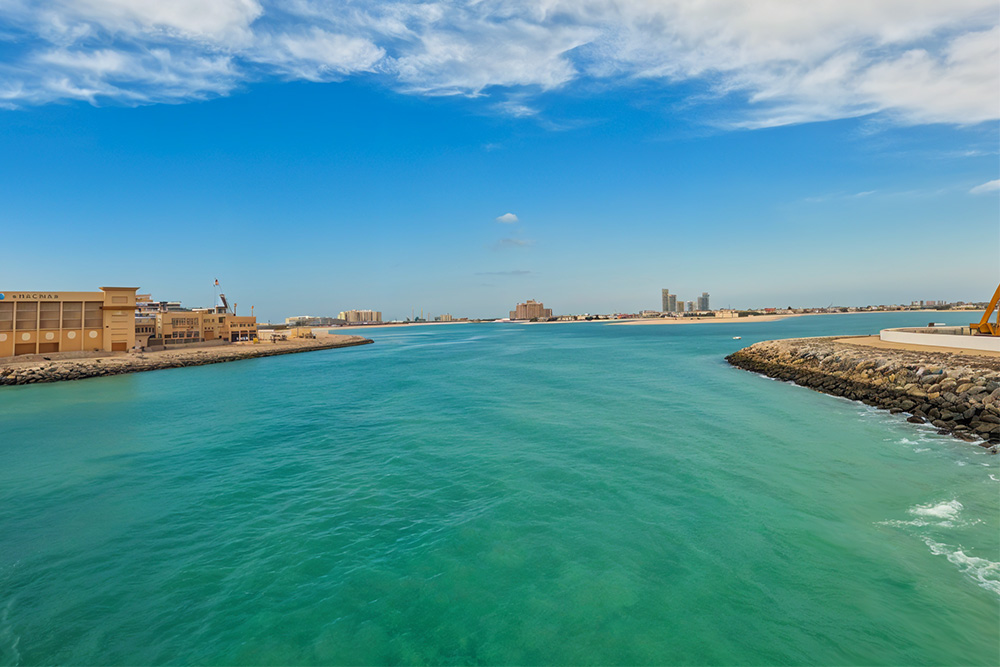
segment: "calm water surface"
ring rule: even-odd
[[[375,330],[371,346],[76,382],[0,389],[0,663],[5,664],[839,664],[996,664],[1000,658],[1000,479],[997,456],[870,408],[729,368],[723,355],[759,339],[876,331],[881,327],[969,321],[968,315],[891,314],[808,317],[770,323],[663,326],[487,324]]]

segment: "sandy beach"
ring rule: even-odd
[[[735,318],[695,317],[673,318],[649,318],[613,321],[607,323],[613,325],[670,325],[693,324],[713,324],[760,322],[770,322],[788,318],[812,315],[810,312],[801,314],[787,314],[754,316]]]
[[[469,321],[454,321],[450,322],[406,322],[386,324],[336,327],[313,327],[312,331],[318,335],[322,332],[337,331],[350,331],[354,332],[361,331],[375,331],[388,328],[415,327],[458,324],[469,324]]]

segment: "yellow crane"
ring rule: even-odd
[[[974,323],[970,324],[970,328],[974,334],[1000,336],[1000,308],[997,307],[1000,302],[1000,286],[999,284],[979,323]],[[996,322],[991,322],[990,319],[994,312],[996,312]]]

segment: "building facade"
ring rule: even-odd
[[[348,323],[378,323],[382,322],[382,314],[380,311],[366,310],[351,310],[340,312],[338,317]]]
[[[196,309],[161,312],[155,315],[155,334],[144,342],[140,341],[142,345],[163,345],[169,347],[186,344],[220,341],[231,342],[247,342],[257,338],[257,325],[255,316],[237,316],[218,309]]]
[[[19,355],[87,351],[126,351],[135,345],[135,316],[137,288],[123,287],[102,287],[99,292],[27,291],[11,290],[0,291],[0,358]]]
[[[252,341],[257,335],[256,317],[250,316],[235,316],[218,307],[210,309],[181,310],[178,302],[153,302],[149,295],[136,295],[137,287],[102,287],[99,292],[19,291],[0,291],[0,358],[30,354],[50,354],[70,352],[122,352],[141,347],[157,345],[172,346],[191,343]]]
[[[516,309],[510,312],[510,319],[517,320],[546,319],[552,317],[552,310],[545,308],[543,304],[534,300],[528,300],[527,302],[517,304]]]
[[[703,292],[701,296],[697,298],[697,311],[707,311],[711,310],[709,302],[710,293]]]

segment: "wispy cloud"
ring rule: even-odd
[[[969,192],[972,194],[985,194],[1000,191],[1000,179],[993,180],[974,187]]]
[[[139,104],[186,101],[227,94],[248,82],[269,79],[335,81],[364,72],[407,94],[487,97],[486,107],[513,117],[544,116],[539,102],[549,91],[586,81],[604,89],[641,80],[665,87],[692,81],[699,93],[687,101],[699,108],[724,100],[727,116],[713,121],[730,127],[755,128],[875,114],[894,124],[948,123],[964,126],[1000,117],[1000,29],[995,0],[881,0],[865,3],[825,0],[797,3],[784,0],[553,0],[385,2],[344,2],[340,0],[81,0],[3,0],[0,5],[4,59],[0,67],[0,106],[24,106],[76,99],[94,103]]]
[[[482,272],[478,272],[474,275],[484,275],[507,276],[522,276],[532,274],[532,271],[528,270],[512,270],[510,271],[500,271]]]
[[[504,224],[514,224],[519,221],[518,217],[512,213],[507,213],[495,218],[496,222]]]
[[[804,198],[804,201],[810,203],[821,203],[836,200],[855,199],[864,198],[876,194],[877,190],[869,190],[853,193],[836,193]]]
[[[530,240],[511,238],[505,238],[498,241],[494,244],[494,249],[500,249],[523,248],[532,246],[534,242]]]

